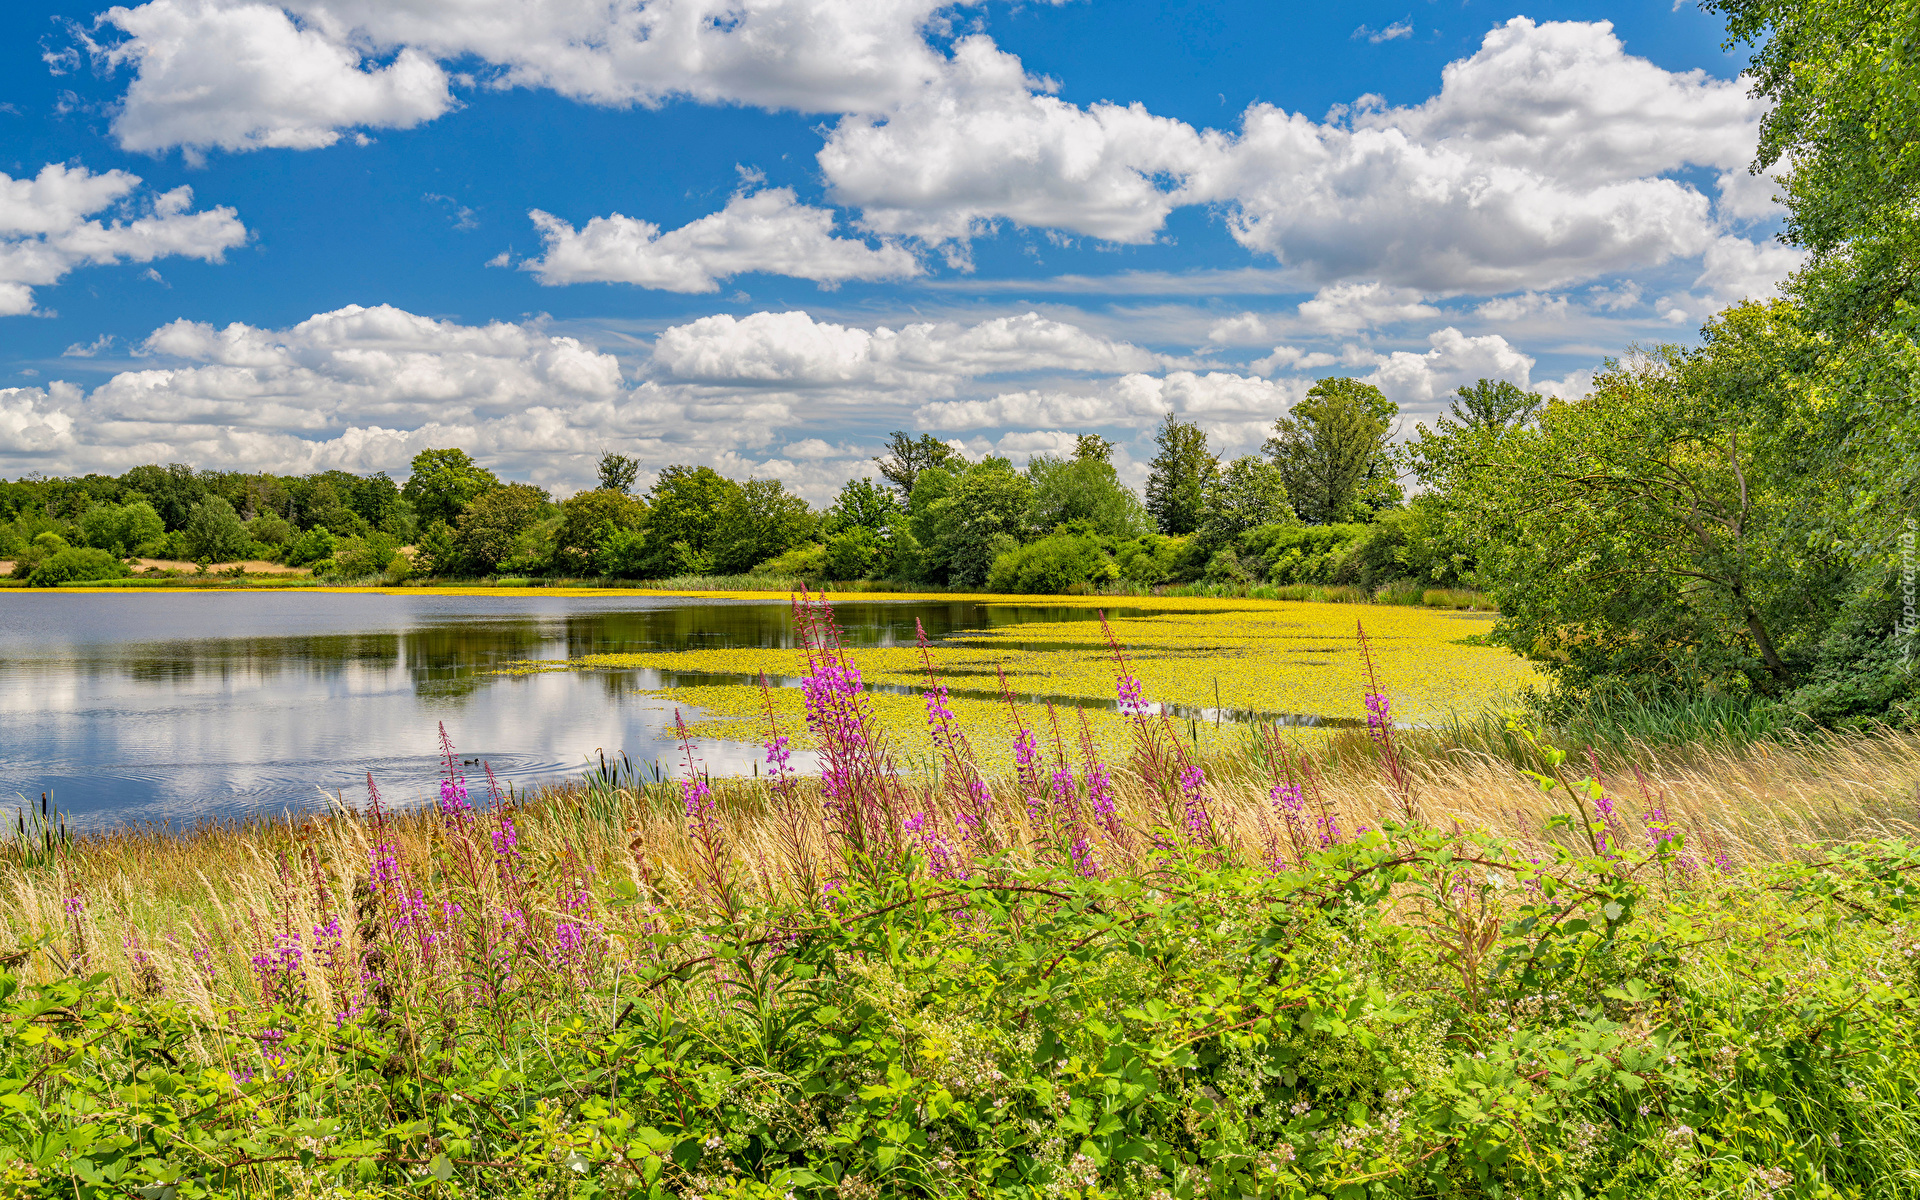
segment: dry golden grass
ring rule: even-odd
[[[43,937],[86,945],[85,967],[109,971],[137,988],[144,969],[173,995],[195,999],[209,1014],[220,999],[249,989],[249,956],[272,941],[268,914],[289,909],[308,926],[341,914],[351,942],[354,885],[368,873],[370,826],[350,812],[302,820],[214,825],[188,831],[132,828],[88,836],[37,862],[24,845],[0,845],[0,958]],[[1601,760],[1601,776],[1622,814],[1623,836],[1642,836],[1645,812],[1659,807],[1687,837],[1688,855],[1699,862],[1751,863],[1788,857],[1821,840],[1920,835],[1920,734],[1890,732],[1728,748],[1640,746],[1630,759]],[[604,783],[547,788],[515,811],[522,851],[536,885],[535,908],[557,906],[556,890],[586,879],[601,894],[622,879],[653,888],[669,906],[692,902],[699,872],[676,784],[610,786]],[[1518,766],[1489,746],[1426,732],[1400,737],[1420,818],[1429,823],[1483,829],[1538,844],[1546,817],[1564,809]],[[833,873],[819,794],[810,782],[798,789],[799,862],[782,833],[772,791],[763,780],[714,781],[735,876],[756,900],[788,898],[808,867],[817,882]],[[1332,815],[1344,835],[1400,813],[1403,804],[1364,733],[1349,732],[1303,747],[1309,807]],[[1270,837],[1293,858],[1269,795],[1268,771],[1250,743],[1209,760],[1209,806],[1222,834],[1256,854]],[[1126,870],[1147,845],[1142,832],[1168,820],[1167,811],[1132,772],[1115,764],[1123,838],[1102,839],[1095,852],[1110,869]],[[411,862],[428,862],[432,845],[448,836],[436,814],[417,809],[391,818],[390,834]],[[1028,856],[1016,783],[997,780],[994,822],[1017,860]],[[59,964],[35,954],[25,969],[45,975]],[[1592,769],[1581,755],[1566,765],[1575,779]],[[509,906],[507,896],[471,897]]]

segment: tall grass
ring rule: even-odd
[[[1920,1062],[1911,1045],[1909,878],[1920,738],[1900,733],[1681,748],[1631,741],[1570,756],[1524,726],[1396,729],[1388,685],[1369,682],[1369,725],[1309,751],[1276,726],[1254,727],[1241,747],[1203,762],[1153,709],[1110,633],[1117,693],[1135,734],[1127,762],[1102,761],[1076,717],[1003,697],[1017,734],[1012,777],[986,778],[929,662],[925,714],[939,766],[903,775],[825,603],[803,597],[794,610],[820,773],[802,779],[770,710],[763,777],[709,780],[685,734],[674,770],[604,759],[582,781],[517,798],[467,776],[442,731],[443,781],[431,805],[395,810],[369,777],[364,807],[278,822],[116,830],[63,841],[40,826],[0,848],[1,1187],[26,1195],[335,1195],[954,1196],[1708,1196],[1913,1194]]]

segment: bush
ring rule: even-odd
[[[122,557],[129,555],[138,547],[165,534],[164,523],[151,504],[143,500],[124,505],[96,503],[81,517],[80,528],[87,544]]]
[[[381,573],[398,557],[397,549],[391,536],[374,532],[366,537],[347,537],[339,539],[333,550],[334,571],[344,577],[358,578]]]
[[[1348,583],[1345,573],[1347,556],[1367,535],[1370,526],[1362,524],[1335,524],[1331,525],[1296,526],[1267,525],[1253,530],[1243,537],[1242,549],[1264,562],[1266,578],[1276,585],[1299,583]]]
[[[603,535],[598,542],[593,559],[593,566],[603,575],[615,578],[642,578],[647,560],[647,538],[644,532],[636,529],[617,527],[603,527]]]
[[[39,564],[58,553],[69,548],[67,540],[59,534],[49,530],[39,533],[15,553],[12,578],[26,579]]]
[[[1122,577],[1134,583],[1149,586],[1170,581],[1176,578],[1189,542],[1188,538],[1150,534],[1118,546],[1115,552],[1116,564]]]
[[[82,548],[66,547],[45,558],[26,577],[28,584],[34,587],[50,587],[67,582],[100,580],[124,577],[133,573],[126,565],[109,552],[96,548]]]
[[[1058,533],[1000,554],[994,560],[987,579],[988,590],[1000,592],[1063,594],[1075,585],[1092,588],[1120,578],[1120,572],[1098,539],[1078,533]]]
[[[824,561],[826,577],[838,580],[855,580],[868,578],[874,574],[881,557],[881,546],[877,534],[869,527],[856,525],[844,529],[829,539],[825,546]]]
[[[789,550],[754,567],[748,574],[753,577],[769,577],[792,578],[814,581],[828,577],[826,547],[818,543],[808,543]],[[686,572],[686,574],[700,574],[700,572]]]
[[[338,539],[324,526],[315,526],[299,536],[286,551],[284,562],[290,566],[308,566],[324,559],[332,559]]]

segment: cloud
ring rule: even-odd
[[[722,210],[664,234],[655,224],[617,214],[593,218],[578,232],[566,222],[536,209],[531,215],[546,245],[543,256],[519,264],[547,285],[587,282],[621,282],[682,293],[715,292],[724,280],[749,272],[791,276],[830,285],[845,281],[902,278],[920,274],[920,264],[909,251],[888,242],[874,249],[861,240],[833,237],[834,215],[831,210],[799,204],[791,188],[777,188],[733,196]]]
[[[1343,360],[1338,356],[1323,352],[1308,352],[1296,347],[1282,345],[1274,348],[1271,354],[1249,364],[1250,369],[1261,376],[1270,375],[1281,370],[1311,370],[1326,366],[1331,366]]]
[[[1248,311],[1214,322],[1207,332],[1208,340],[1220,345],[1243,345],[1264,343],[1273,335],[1273,329],[1267,317]]]
[[[914,418],[928,429],[947,431],[992,428],[1070,425],[1081,429],[1154,420],[1169,409],[1162,397],[1160,382],[1143,375],[1129,375],[1092,394],[1042,390],[1004,392],[987,399],[924,404],[914,412]]]
[[[1364,24],[1356,28],[1350,38],[1354,39],[1363,38],[1376,45],[1387,41],[1410,38],[1413,32],[1412,22],[1408,19],[1392,23],[1380,30],[1375,30]]]
[[[596,4],[450,0],[290,0],[282,5],[234,0],[153,0],[135,7],[111,9],[102,19],[125,35],[117,44],[89,47],[109,64],[131,66],[135,73],[113,127],[124,148],[215,147],[231,150],[332,145],[346,128],[408,128],[441,115],[455,105],[443,61],[476,59],[478,87],[547,89],[586,103],[616,107],[660,104],[673,99],[830,113],[880,111],[905,100],[939,78],[947,62],[925,39],[945,4],[937,0],[617,0]]]
[[[1494,321],[1514,321],[1529,317],[1544,317],[1557,320],[1564,319],[1571,314],[1570,302],[1565,295],[1550,295],[1529,291],[1517,295],[1494,298],[1474,308],[1475,315]]]
[[[1117,242],[1149,242],[1181,199],[1178,181],[1202,166],[1221,140],[1218,134],[1202,135],[1183,122],[1153,115],[1142,106],[1098,103],[1083,109],[1033,89],[1046,84],[1028,78],[1018,60],[978,35],[960,40],[943,78],[883,114],[849,115],[836,125],[817,158],[837,203],[862,208],[862,225],[876,232],[917,236],[932,241],[967,238],[1003,217],[1028,226],[1062,229]]]
[[[95,175],[83,167],[48,164],[32,179],[17,179],[0,172],[0,316],[25,314],[34,311],[33,287],[53,285],[77,267],[183,256],[218,263],[229,249],[244,244],[248,233],[231,207],[191,211],[192,189],[184,186],[133,202],[141,178],[117,169]],[[117,215],[104,222],[94,216],[112,210],[136,216]]]
[[[1707,292],[1715,309],[1746,300],[1768,300],[1780,295],[1780,284],[1807,262],[1808,252],[1775,241],[1755,242],[1735,236],[1724,236],[1715,240],[1703,256],[1703,271],[1693,285]]]
[[[383,65],[371,63],[358,45],[312,25],[296,25],[279,6],[214,0],[154,0],[134,8],[111,8],[100,19],[126,35],[125,41],[96,49],[109,66],[131,66],[135,73],[111,126],[123,150],[157,151],[171,148],[245,150],[273,147],[308,149],[335,144],[344,128],[410,128],[446,113],[454,104],[445,71],[429,56],[404,48]]]
[[[1450,325],[1429,335],[1430,350],[1422,354],[1399,350],[1376,358],[1375,370],[1361,379],[1379,388],[1408,413],[1436,412],[1445,407],[1448,397],[1460,386],[1483,378],[1506,379],[1526,389],[1535,360],[1512,346],[1499,334],[1469,337]]]
[[[814,321],[803,312],[709,319],[663,333],[652,377],[633,384],[613,356],[531,321],[468,325],[381,306],[349,305],[279,329],[175,320],[134,344],[142,368],[119,372],[88,393],[66,382],[0,392],[0,474],[124,469],[145,462],[189,461],[211,468],[305,472],[330,469],[402,471],[420,449],[458,444],[504,474],[567,490],[589,484],[598,455],[609,447],[637,456],[651,471],[672,462],[703,463],[732,474],[779,478],[823,503],[847,477],[870,471],[871,429],[910,425],[913,408],[980,375],[1093,371],[1105,377],[1094,386],[1146,424],[1161,410],[1137,398],[1157,395],[1161,382],[1132,372],[1163,361],[1146,352],[1034,314],[867,330]],[[821,404],[823,393],[859,403],[849,410]],[[1048,424],[1071,429],[1078,419],[1065,416]],[[1028,454],[1010,441],[1002,452]]]
[[[1728,171],[1751,156],[1761,109],[1741,81],[1715,80],[1701,72],[1673,73],[1628,55],[1608,23],[1546,23],[1517,18],[1490,32],[1476,55],[1445,67],[1441,92],[1420,106],[1387,109],[1372,98],[1321,123],[1262,104],[1247,110],[1241,135],[1215,169],[1190,187],[1235,207],[1229,226],[1240,243],[1328,281],[1364,277],[1432,293],[1540,288],[1703,253],[1717,233],[1709,200],[1687,183],[1662,176],[1694,165]]]
[[[742,318],[720,313],[662,331],[656,338],[652,364],[666,378],[687,381],[775,384],[800,387],[906,387],[928,392],[950,391],[955,381],[985,375],[1037,371],[1121,371],[1158,365],[1158,356],[1129,343],[1112,341],[1034,313],[994,318],[969,325],[947,322],[909,324],[897,330],[882,326],[869,330],[816,320],[804,312],[758,312]]]
[[[1324,331],[1346,333],[1441,315],[1440,310],[1424,303],[1418,291],[1393,287],[1374,281],[1337,284],[1321,289],[1314,298],[1299,305],[1298,311],[1308,324]]]

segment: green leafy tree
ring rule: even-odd
[[[341,536],[360,536],[373,528],[353,507],[349,501],[353,495],[356,481],[351,476],[341,472],[312,477],[306,481],[305,497],[302,506],[302,521],[308,526],[325,526]]]
[[[1026,473],[1033,486],[1033,497],[1026,524],[1033,529],[1050,531],[1059,526],[1073,522],[1084,522],[1100,535],[1121,539],[1132,538],[1151,531],[1152,523],[1138,496],[1121,482],[1114,468],[1100,455],[1063,460],[1038,455],[1029,462]]]
[[[1100,540],[1083,525],[1066,528],[995,557],[986,584],[995,592],[1056,594],[1093,589],[1120,577],[1120,572]]]
[[[871,478],[865,477],[845,482],[823,518],[823,531],[830,534],[857,526],[876,532],[884,530],[895,515],[904,511],[900,502],[891,491],[874,484]]]
[[[1096,434],[1081,434],[1076,436],[1076,442],[1073,457],[1077,460],[1096,460],[1100,462],[1108,462],[1116,443]]]
[[[189,465],[174,463],[163,467],[153,463],[133,468],[120,477],[123,489],[139,492],[150,502],[162,518],[168,532],[185,528],[193,506],[207,495],[207,485]]]
[[[250,543],[245,526],[231,504],[222,497],[210,495],[195,505],[189,515],[184,533],[188,552],[196,560],[228,561],[243,557]]]
[[[949,581],[967,586],[984,582],[996,556],[1018,545],[1027,529],[1026,517],[1032,503],[1032,484],[1005,459],[991,457],[973,465],[941,488],[941,494],[924,504],[932,567]],[[946,474],[939,470],[924,472],[914,492],[914,508],[921,509],[922,487],[931,481],[926,476]]]
[[[1541,394],[1524,390],[1507,380],[1493,380],[1482,378],[1472,385],[1463,385],[1457,389],[1447,417],[1441,419],[1462,426],[1489,428],[1527,424],[1536,418],[1545,398]]]
[[[1217,458],[1209,451],[1206,435],[1196,424],[1176,421],[1169,412],[1156,435],[1157,455],[1151,460],[1145,507],[1162,533],[1175,536],[1189,534],[1198,529],[1202,520],[1206,485],[1219,468]]]
[[[32,587],[49,587],[68,582],[96,581],[128,576],[132,571],[109,551],[97,548],[64,547],[43,559],[26,575],[26,582]]]
[[[889,438],[888,453],[873,459],[881,473],[905,498],[912,495],[919,473],[930,468],[959,468],[965,465],[965,458],[946,444],[928,434],[922,434],[916,439],[903,431],[894,431]]]
[[[1477,538],[1480,569],[1501,601],[1497,638],[1527,653],[1575,688],[1615,681],[1644,690],[1715,684],[1779,696],[1805,679],[1810,656],[1841,607],[1850,574],[1845,556],[1805,538],[1804,519],[1822,500],[1799,486],[1799,450],[1777,427],[1777,391],[1789,377],[1765,364],[1794,339],[1787,305],[1769,312],[1755,307],[1736,309],[1709,326],[1707,345],[1697,352],[1668,346],[1609,365],[1582,401],[1547,406],[1537,429],[1461,431],[1457,447],[1440,442],[1420,451],[1428,476],[1450,494],[1459,529]]]
[[[1283,474],[1275,464],[1256,456],[1242,456],[1234,459],[1209,480],[1204,493],[1205,500],[1200,534],[1209,546],[1226,546],[1248,530],[1264,525],[1295,523],[1297,519],[1289,501]]]
[[[825,544],[825,577],[836,580],[858,580],[872,577],[880,570],[883,562],[883,548],[879,537],[872,528],[858,524],[846,526],[831,536]]]
[[[1310,524],[1327,524],[1363,519],[1401,500],[1388,444],[1397,407],[1375,387],[1349,378],[1332,377],[1318,381],[1288,415],[1276,422],[1275,433],[1262,447],[1279,469],[1292,506],[1301,519]]]
[[[162,537],[165,532],[164,522],[151,504],[142,499],[123,505],[97,503],[82,516],[79,525],[88,545],[125,557],[139,547]]]
[[[630,493],[637,476],[639,464],[634,458],[611,452],[602,453],[597,467],[598,489],[624,494]]]
[[[704,466],[671,465],[663,469],[646,497],[649,508],[648,544],[649,548],[648,573],[654,577],[711,573],[721,515],[731,507],[741,485]]]
[[[419,520],[426,522],[437,520],[453,525],[469,503],[481,494],[500,486],[500,481],[493,473],[477,465],[463,449],[425,449],[413,457],[409,479],[401,490],[402,497],[411,505]]]
[[[818,521],[804,499],[786,490],[778,480],[749,480],[729,492],[714,529],[713,559],[716,569],[723,573],[742,573],[759,563],[810,541]]]
[[[564,573],[587,574],[599,570],[604,544],[614,532],[622,530],[637,533],[645,529],[648,513],[646,503],[620,490],[602,488],[577,493],[560,504],[562,520],[554,539],[553,558],[556,569]]]
[[[542,489],[523,483],[511,483],[476,496],[467,504],[454,527],[454,543],[462,570],[475,575],[492,574],[513,553],[520,536],[544,516],[551,503],[549,497]]]

